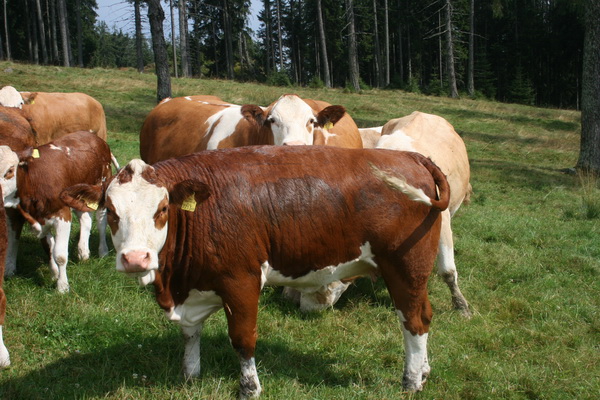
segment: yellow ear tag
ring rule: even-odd
[[[36,158],[40,158],[40,155],[38,149],[33,149],[32,153],[32,157],[38,159]]]
[[[86,203],[87,207],[88,207],[93,210],[97,210],[98,208],[98,203],[94,202],[89,202],[91,203]]]
[[[324,126],[323,128],[326,130],[329,130],[333,128],[333,123],[329,122],[327,122]]]
[[[181,206],[181,209],[192,212],[195,211],[196,205],[197,205],[194,194],[193,194],[184,200]]]

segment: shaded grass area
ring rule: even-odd
[[[361,127],[378,126],[416,110],[440,115],[453,124],[466,143],[470,159],[474,192],[471,203],[460,208],[453,222],[459,283],[475,314],[467,321],[452,310],[449,292],[440,278],[432,277],[428,286],[434,314],[428,349],[432,372],[423,392],[412,396],[401,391],[404,349],[398,321],[382,281],[358,280],[331,311],[304,315],[281,297],[279,288],[267,288],[262,295],[259,314],[258,370],[266,399],[410,399],[596,399],[600,390],[600,219],[594,208],[600,193],[597,181],[588,182],[562,171],[576,164],[579,146],[579,113],[567,110],[544,109],[491,102],[419,96],[398,91],[372,90],[359,95],[336,90],[283,89],[224,81],[173,79],[173,95],[212,94],[237,104],[269,104],[282,94],[291,92],[345,106]],[[152,288],[138,288],[136,282],[114,272],[114,252],[102,260],[95,258],[98,239],[96,231],[92,236],[92,260],[82,263],[75,261],[76,243],[72,241],[69,274],[72,292],[63,297],[55,291],[39,241],[26,231],[19,251],[19,273],[5,282],[9,308],[3,336],[11,354],[12,366],[0,372],[0,399],[40,399],[228,399],[237,397],[239,363],[228,341],[225,316],[219,312],[207,321],[202,337],[202,379],[184,383],[181,373],[183,345],[177,326],[168,322],[154,302]],[[138,155],[138,133],[144,118],[155,104],[155,77],[133,71],[40,67],[0,62],[1,79],[0,85],[11,84],[21,90],[80,91],[94,96],[105,106],[110,145],[122,165]]]

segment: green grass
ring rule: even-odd
[[[264,399],[597,399],[600,392],[600,227],[598,182],[561,172],[577,163],[581,116],[575,111],[537,108],[484,101],[458,100],[379,90],[352,95],[339,90],[284,89],[225,81],[173,79],[173,95],[212,94],[235,103],[267,104],[286,92],[345,105],[360,127],[376,126],[416,110],[437,114],[447,119],[465,139],[471,163],[474,192],[471,204],[462,207],[453,221],[460,286],[475,313],[468,321],[451,309],[449,292],[439,277],[431,278],[429,286],[434,315],[428,348],[432,372],[423,392],[412,396],[402,392],[403,348],[399,324],[382,282],[362,280],[352,287],[334,309],[323,313],[304,315],[280,297],[280,288],[266,288],[260,303],[257,361]],[[4,283],[9,302],[4,334],[13,366],[0,372],[0,399],[228,399],[237,397],[239,364],[227,337],[225,316],[220,312],[208,320],[202,336],[202,370],[200,379],[185,383],[181,374],[183,346],[178,327],[165,319],[154,300],[151,290],[114,271],[114,251],[106,259],[75,262],[76,246],[73,241],[69,268],[71,292],[63,297],[54,289],[39,242],[26,230],[19,251],[19,274]],[[122,165],[138,155],[137,138],[143,119],[155,104],[155,76],[128,71],[32,66],[0,62],[1,84],[11,84],[21,90],[81,91],[96,97],[106,109],[110,145]],[[92,237],[94,255],[98,239],[95,233]]]

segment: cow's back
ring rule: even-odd
[[[385,148],[393,148],[397,150],[414,151],[431,158],[447,176],[448,181],[452,189],[449,209],[453,214],[463,201],[469,196],[471,191],[470,178],[470,167],[466,147],[463,140],[456,132],[451,124],[443,118],[435,115],[415,111],[408,116],[388,121],[382,128],[382,136],[379,141],[378,148],[383,143]],[[385,145],[386,136],[395,134],[401,140],[394,140],[392,147]]]
[[[194,213],[178,210],[169,221],[169,237],[160,258],[179,266],[174,272],[172,286],[177,287],[184,297],[173,294],[176,304],[182,301],[192,287],[206,291],[203,281],[210,282],[212,277],[227,276],[240,266],[238,260],[250,260],[257,269],[265,261],[285,276],[302,276],[313,270],[350,261],[358,257],[364,244],[368,242],[375,252],[392,252],[423,224],[432,211],[430,207],[410,200],[375,176],[371,164],[393,175],[404,176],[410,184],[416,184],[431,197],[435,197],[435,186],[431,175],[422,164],[430,162],[419,154],[384,150],[345,149],[299,146],[262,146],[231,149],[227,151],[207,151],[154,164],[157,174],[162,177],[177,173],[176,181],[195,178],[207,183],[211,196]],[[202,279],[188,275],[188,266],[202,264]]]
[[[83,93],[61,93],[39,92],[20,92],[24,100],[23,110],[31,121],[31,125],[38,135],[38,144],[44,144],[70,133],[83,130],[92,132],[102,139],[106,141],[107,137],[106,117],[102,106],[95,98]]]
[[[140,134],[140,157],[146,162],[151,164],[159,161],[208,149],[236,147],[253,144],[250,136],[253,132],[250,125],[242,116],[239,110],[240,106],[225,102],[215,96],[205,95],[172,98],[162,102],[149,113],[142,126]],[[230,135],[235,131],[237,135]]]
[[[111,155],[110,150],[106,142],[90,132],[84,131],[79,131],[64,136],[37,148],[37,153],[28,157],[25,161],[20,164],[17,176],[17,186],[22,206],[34,217],[43,214],[53,213],[65,206],[59,198],[61,191],[66,187],[81,183],[98,184],[111,175]]]
[[[361,148],[363,147],[361,135],[355,122],[350,115],[346,112],[342,118],[330,129],[328,133],[324,133],[321,129],[316,130],[313,144],[318,145],[325,145],[346,148]],[[303,99],[316,113],[331,105],[331,104],[321,100]]]

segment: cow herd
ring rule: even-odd
[[[437,271],[450,288],[453,304],[464,316],[470,316],[469,305],[459,289],[450,218],[471,195],[469,162],[463,140],[442,117],[418,112],[390,121],[381,127],[359,129],[344,107],[288,94],[267,106],[231,104],[214,96],[201,95],[165,99],[148,114],[140,130],[140,157],[120,168],[106,143],[106,124],[103,108],[96,100],[82,93],[28,93],[5,87],[0,90],[0,179],[4,213],[0,213],[0,280],[15,273],[18,238],[24,222],[29,224],[49,253],[51,270],[59,292],[69,292],[66,270],[72,209],[80,219],[79,259],[88,259],[92,212],[96,212],[100,242],[99,256],[108,254],[104,230],[108,223],[116,255],[116,269],[139,280],[140,285],[154,285],[156,300],[168,319],[180,324],[185,342],[183,368],[185,377],[197,377],[200,372],[200,336],[205,319],[222,308],[226,314],[230,340],[240,360],[240,398],[258,397],[262,391],[254,359],[259,295],[265,285],[284,286],[283,294],[305,311],[322,310],[333,306],[355,278],[363,276],[382,277],[394,304],[404,338],[405,364],[402,385],[408,391],[420,391],[430,371],[427,354],[427,340],[432,313],[427,293],[427,282],[437,257]],[[1,339],[6,300],[0,284],[0,367],[9,365],[9,354]]]

